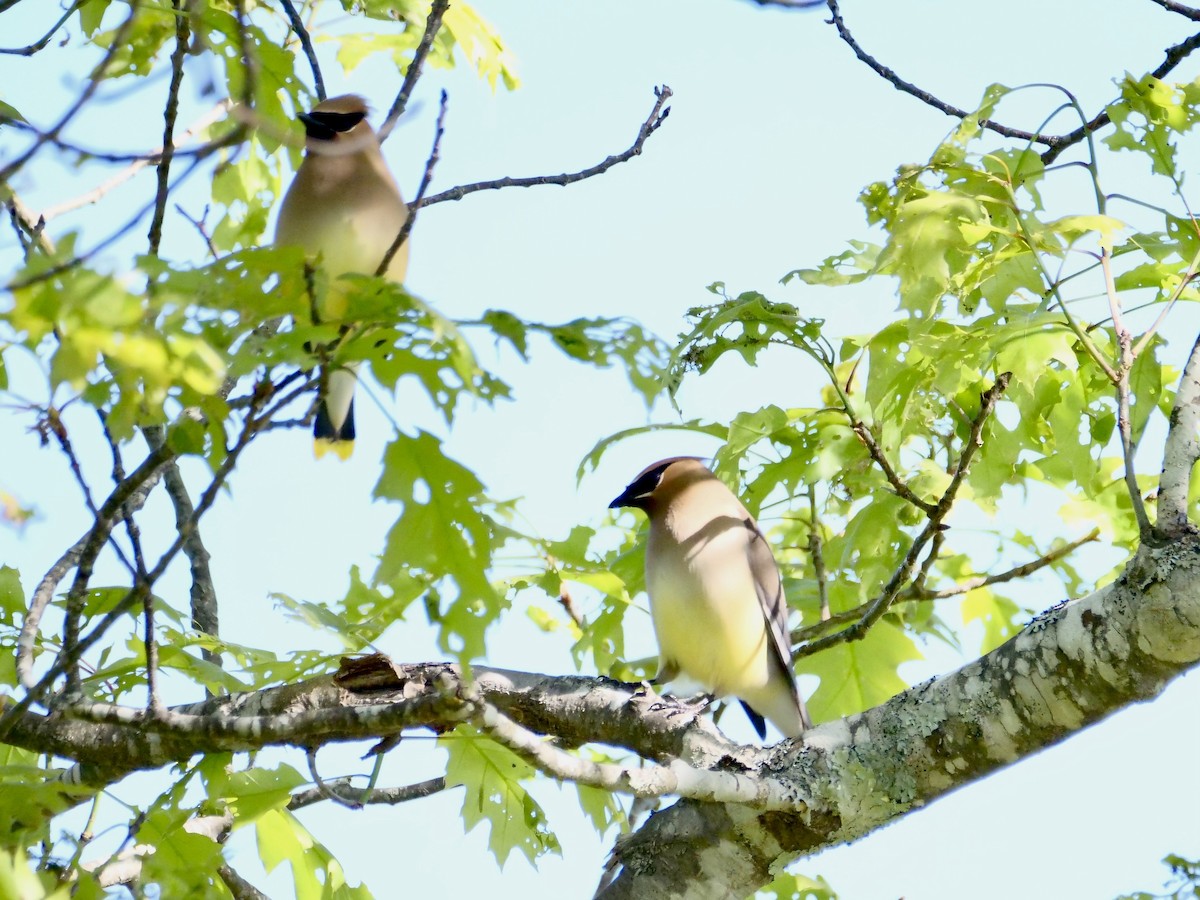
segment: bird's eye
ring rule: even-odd
[[[665,471],[669,464],[664,464],[644,473],[630,488],[631,493],[635,496],[648,496],[656,489]]]

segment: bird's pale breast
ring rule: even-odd
[[[681,672],[716,694],[742,694],[763,688],[769,680],[766,628],[746,550],[751,535],[734,509],[731,514],[700,525],[669,521],[652,525],[647,554],[647,583],[653,622],[664,664],[673,662]]]

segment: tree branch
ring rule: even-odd
[[[1158,500],[1157,532],[1164,537],[1173,537],[1187,533],[1189,529],[1188,500],[1193,468],[1200,455],[1200,340],[1198,335],[1184,368],[1170,417],[1164,453]]]
[[[12,175],[25,165],[45,143],[56,138],[75,116],[92,97],[104,79],[104,74],[118,52],[125,48],[126,40],[139,13],[139,7],[135,5],[130,7],[130,12],[113,33],[110,44],[99,64],[93,69],[86,86],[79,96],[58,121],[49,131],[38,134],[33,144],[0,170],[0,185],[8,182]]]
[[[535,732],[560,738],[554,749],[596,741],[627,747],[661,763],[652,775],[681,772],[740,795],[767,796],[766,805],[683,801],[651,818],[639,833],[623,838],[614,852],[625,869],[602,897],[627,897],[635,880],[641,897],[654,895],[646,883],[662,877],[686,891],[702,853],[718,862],[698,891],[741,897],[769,879],[770,869],[839,840],[851,841],[962,786],[1059,741],[1130,704],[1154,698],[1174,677],[1200,664],[1200,584],[1193,576],[1200,559],[1200,537],[1185,535],[1166,548],[1143,547],[1118,580],[1087,597],[1049,609],[1003,646],[952,673],[904,692],[876,708],[812,729],[801,738],[766,748],[731,745],[704,719],[691,719],[660,697],[651,701],[635,686],[581,676],[551,677],[475,667],[469,686],[451,664],[395,666],[378,656],[347,661],[340,676],[178,706],[163,720],[147,718],[144,710],[97,705],[79,710],[104,721],[88,722],[62,715],[20,714],[7,741],[29,749],[81,759],[91,779],[165,764],[200,752],[385,737],[407,727],[442,728],[477,714],[485,703],[522,728],[521,742]]]
[[[594,166],[572,173],[565,173],[555,176],[537,176],[521,178],[507,177],[455,187],[425,199],[421,205],[426,206],[446,201],[456,201],[476,191],[500,189],[510,187],[527,187],[545,185],[568,185],[600,174],[640,154],[646,141],[665,121],[671,109],[664,106],[672,95],[671,89],[665,85],[655,88],[656,102],[650,114],[643,123],[633,144],[625,151],[608,157]]]
[[[31,56],[43,49],[72,14],[82,5],[85,0],[75,0],[42,38],[35,42],[20,48],[0,48],[0,54],[9,54],[25,56]]]
[[[1117,581],[1090,596],[1055,607],[1038,617],[1015,638],[961,669],[901,693],[879,707],[807,731],[801,748],[794,741],[777,744],[762,768],[769,775],[785,772],[795,796],[796,812],[765,812],[738,805],[682,801],[652,817],[637,833],[621,838],[613,852],[624,870],[600,896],[606,900],[668,896],[682,900],[715,896],[746,896],[769,881],[781,866],[838,842],[850,842],[949,793],[1058,742],[1130,704],[1154,698],[1174,677],[1200,663],[1200,589],[1192,566],[1200,560],[1200,543],[1190,535],[1159,551],[1144,546]]]
[[[1101,263],[1114,334],[1119,351],[1116,386],[1118,401],[1118,430],[1121,442],[1124,462],[1124,478],[1140,536],[1144,541],[1152,532],[1136,476],[1131,418],[1130,374],[1134,363],[1132,335],[1124,323],[1119,296],[1117,292],[1111,266],[1111,250],[1107,247],[1101,247]]]
[[[1154,3],[1169,11],[1183,16],[1193,21],[1200,21],[1200,10],[1186,6],[1173,0],[1150,0]]]
[[[384,275],[395,255],[411,233],[416,217],[432,178],[433,171],[439,159],[440,144],[444,133],[444,124],[448,98],[445,90],[440,93],[439,114],[436,122],[434,139],[417,193],[409,207],[406,218],[375,272],[376,277]]]
[[[153,214],[148,234],[150,256],[157,256],[165,213],[169,186],[169,171],[175,148],[173,135],[178,109],[178,96],[184,73],[183,62],[187,52],[190,33],[190,23],[183,7],[184,0],[173,0],[175,27],[175,46],[170,59],[171,77],[164,113],[164,127],[162,145],[162,154],[157,166],[157,186]]]
[[[191,579],[190,594],[192,627],[202,633],[215,637],[220,635],[218,602],[209,564],[210,556],[201,537],[200,529],[192,528],[183,543],[183,551],[190,564]],[[196,515],[188,490],[176,461],[172,458],[163,469],[166,491],[174,507],[176,529],[180,530]],[[153,452],[163,452],[166,442],[165,429],[161,426],[149,426],[143,429],[144,438]],[[201,658],[219,667],[222,665],[221,654],[204,646]]]
[[[315,92],[320,102],[327,98],[326,88],[309,32],[305,26],[292,0],[281,0],[284,9],[292,29],[296,33],[308,62],[313,76]]]
[[[432,47],[433,42],[441,26],[443,17],[450,5],[449,0],[433,0],[421,39],[407,68],[401,87],[378,132],[378,139],[381,144],[385,141],[406,109],[411,94],[421,74],[424,63]]]
[[[446,789],[445,778],[439,776],[416,784],[394,787],[372,789],[368,791],[352,787],[353,777],[346,777],[333,779],[325,783],[325,792],[316,787],[293,794],[287,806],[289,810],[297,810],[329,798],[327,794],[332,793],[343,802],[363,805],[378,804],[394,805],[429,796]]]
[[[912,577],[924,547],[943,529],[943,521],[950,511],[975,454],[982,445],[982,431],[1010,380],[1011,372],[999,375],[994,385],[981,395],[980,410],[972,421],[968,437],[956,463],[949,484],[929,514],[926,524],[914,540],[901,564],[894,573],[879,596],[868,605],[860,618],[846,629],[816,639],[797,648],[794,655],[798,657],[811,655],[838,643],[861,640],[900,595],[905,585]]]
[[[936,96],[901,78],[895,71],[884,65],[862,48],[847,27],[841,15],[838,0],[826,0],[831,14],[831,22],[844,42],[852,49],[856,57],[897,89],[912,96],[945,114],[961,120],[971,117],[975,113],[945,102]],[[1085,139],[1088,135],[1112,121],[1104,110],[1068,134],[1050,135],[1010,127],[989,119],[979,119],[979,126],[1003,136],[1048,147],[1041,155],[1044,165],[1049,165],[1065,150]],[[1164,61],[1149,74],[1160,80],[1200,45],[1200,32],[1183,41],[1166,49]],[[1165,6],[1170,0],[1151,0]]]

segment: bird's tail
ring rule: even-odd
[[[325,394],[318,407],[314,424],[314,455],[319,459],[329,452],[333,452],[342,460],[348,459],[353,451],[355,435],[354,410],[354,390],[357,380],[354,369],[346,368],[329,372]]]

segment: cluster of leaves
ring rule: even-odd
[[[1158,359],[1164,343],[1152,316],[1130,337],[1136,355],[1126,372],[1103,281],[1102,251],[1114,260],[1116,297],[1127,307],[1139,302],[1156,313],[1170,303],[1198,299],[1190,284],[1200,252],[1200,230],[1193,219],[1150,204],[1149,227],[1141,231],[1110,216],[1099,149],[1089,143],[1085,162],[1048,170],[1031,146],[1002,147],[978,125],[1010,91],[996,85],[988,90],[976,115],[962,122],[923,164],[902,166],[893,178],[868,185],[859,198],[881,242],[853,241],[847,250],[782,278],[814,289],[878,283],[895,293],[902,315],[875,333],[831,338],[822,322],[752,290],[733,297],[716,283],[716,303],[689,311],[694,325],[673,354],[671,389],[732,353],[753,366],[766,349],[800,351],[826,378],[819,407],[748,409],[726,426],[692,421],[683,425],[724,439],[715,468],[774,528],[790,601],[810,627],[818,622],[822,594],[833,617],[850,617],[883,592],[925,521],[926,513],[903,497],[866,446],[870,436],[906,489],[931,506],[943,497],[968,443],[982,393],[1008,372],[1010,385],[982,432],[982,447],[955,499],[957,516],[974,506],[973,524],[1031,496],[1059,504],[1059,517],[1083,533],[1096,526],[1106,543],[1132,551],[1139,530],[1125,483],[1114,376],[1127,378],[1131,395],[1130,438],[1133,446],[1169,412],[1177,373]],[[835,645],[799,660],[798,670],[821,680],[808,706],[818,721],[868,709],[906,686],[898,667],[920,656],[919,639],[935,638],[963,650],[964,634],[984,653],[1017,632],[1031,613],[1014,584],[978,584],[1005,559],[1020,563],[1045,557],[1069,596],[1089,588],[1067,557],[1057,558],[1067,538],[973,527],[969,533],[944,532],[926,549],[916,578],[862,641]],[[575,539],[552,550],[559,563],[544,586],[551,592],[570,579],[602,591],[601,608],[577,643],[577,654],[618,677],[643,676],[649,662],[623,659],[622,616],[641,585],[639,549],[629,544],[607,552],[598,566]],[[1166,176],[1168,200],[1184,206],[1174,142],[1193,125],[1200,82],[1181,86],[1130,77],[1109,112],[1114,124],[1107,146],[1148,155],[1154,172]],[[1087,174],[1084,209],[1048,209],[1042,195],[1052,182],[1056,198],[1081,169]],[[1157,459],[1138,478],[1144,495],[1153,493]],[[818,573],[811,549],[816,540],[825,569]],[[584,464],[593,465],[609,444],[606,440]]]
[[[364,363],[387,391],[409,378],[450,427],[463,399],[492,403],[509,395],[507,385],[478,362],[470,335],[505,342],[524,358],[532,340],[547,340],[569,357],[595,366],[620,365],[646,401],[733,352],[752,365],[768,347],[800,351],[829,380],[818,405],[749,409],[723,425],[688,421],[681,426],[724,439],[716,465],[774,531],[791,599],[808,625],[818,621],[823,598],[834,616],[851,613],[881,594],[925,516],[871,456],[868,435],[908,492],[930,506],[942,499],[971,436],[982,392],[1007,372],[1012,384],[983,430],[984,449],[955,498],[990,515],[1021,490],[1058,492],[1064,518],[1092,522],[1117,546],[1132,547],[1139,533],[1124,485],[1113,373],[1127,377],[1133,399],[1129,436],[1135,445],[1170,404],[1173,373],[1157,360],[1163,341],[1149,326],[1133,339],[1138,352],[1126,372],[1110,313],[1074,303],[1100,275],[1100,251],[1120,262],[1115,290],[1161,306],[1196,297],[1189,284],[1200,259],[1200,234],[1190,217],[1161,210],[1161,224],[1138,232],[1109,216],[1095,148],[1084,163],[1097,208],[1053,216],[1043,204],[1043,186],[1064,172],[1047,170],[1029,146],[988,149],[978,124],[1008,92],[996,87],[924,165],[909,166],[862,192],[868,220],[881,235],[783,279],[820,288],[882,281],[897,294],[902,317],[874,334],[830,338],[821,322],[753,291],[731,296],[714,284],[714,304],[690,311],[694,326],[669,360],[661,344],[633,323],[594,318],[548,325],[495,309],[471,323],[455,322],[395,285],[364,275],[331,282],[288,248],[260,248],[287,170],[298,162],[290,112],[312,105],[277,3],[219,0],[189,11],[190,45],[221,63],[222,89],[252,120],[253,134],[214,154],[212,260],[198,264],[149,253],[115,276],[94,265],[73,234],[60,235],[47,253],[32,252],[8,283],[12,302],[0,310],[0,391],[43,398],[28,411],[45,424],[72,402],[101,412],[106,436],[126,449],[139,429],[163,424],[173,453],[199,458],[221,479],[232,449],[265,429],[302,425],[315,384],[290,404],[271,406],[319,363]],[[369,645],[419,601],[444,650],[467,663],[483,656],[487,629],[530,586],[551,599],[532,613],[546,629],[558,625],[557,600],[579,584],[600,596],[596,614],[569,622],[577,663],[629,680],[652,675],[651,661],[626,658],[623,616],[642,587],[640,542],[579,527],[560,542],[525,535],[514,525],[513,502],[493,499],[473,471],[445,454],[436,434],[398,426],[385,454],[374,496],[399,506],[373,573],[354,572],[340,601],[280,597],[287,611],[353,651]],[[234,811],[236,828],[254,825],[267,870],[288,861],[301,896],[330,891],[363,896],[287,808],[305,778],[286,766],[234,769],[230,757],[211,755],[184,768],[160,798],[131,812],[129,840],[156,845],[143,878],[180,897],[213,884],[221,846],[183,827],[199,810]],[[952,588],[982,570],[980,552],[1035,558],[1055,549],[1022,532],[959,542],[953,533],[930,544],[916,582],[862,641],[803,658],[800,670],[821,680],[809,708],[822,720],[878,704],[904,685],[898,670],[930,636],[959,645],[963,626],[979,623],[984,650],[1014,634],[1027,610],[992,584],[966,592],[955,621],[924,592]],[[492,850],[501,861],[515,848],[530,858],[558,849],[543,812],[525,787],[531,768],[481,734],[462,729],[446,738],[449,784],[463,784],[465,824],[490,823]],[[241,690],[303,677],[330,665],[317,652],[278,656],[194,633],[180,605],[157,597],[160,664],[211,690]],[[1,760],[0,887],[25,880],[24,848],[45,841],[51,858],[73,870],[84,845],[50,841],[50,820],[75,803],[32,754],[8,748]],[[1175,143],[1193,124],[1200,87],[1129,78],[1110,113],[1109,149],[1144,153],[1182,201]],[[141,78],[158,70],[177,35],[175,7],[167,0],[141,1],[127,30],[110,24],[110,0],[87,0],[76,7],[79,34],[115,52],[99,78]],[[402,26],[392,30],[329,34],[347,71],[380,52],[405,65],[417,46],[429,5],[413,0],[341,0],[342,10]],[[469,7],[454,3],[434,44],[431,63],[451,66],[458,50],[490,85],[517,85],[510,55],[495,33]],[[129,703],[145,686],[145,644],[113,634],[82,685],[90,698]],[[14,641],[28,596],[15,569],[0,569],[0,640]],[[580,788],[580,803],[602,832],[622,821],[612,796]],[[533,548],[544,564],[516,578],[496,579],[496,561],[512,547]],[[91,586],[80,612],[86,622],[119,606],[129,586]],[[4,361],[27,352],[43,371],[44,383],[9,387]],[[776,896],[833,896],[825,884],[791,877],[775,884]],[[1073,594],[1084,585],[1068,560],[1052,565]],[[0,684],[17,685],[11,659],[0,658]],[[188,651],[219,652],[230,665],[220,669]],[[231,117],[209,136],[230,136],[245,124]],[[598,445],[583,465],[592,465],[626,431]],[[331,291],[343,302],[336,318],[326,314]],[[37,651],[56,654],[61,644],[42,637]],[[99,895],[85,879],[76,894]],[[823,572],[808,549],[822,547]]]
[[[118,273],[106,272],[74,233],[58,234],[39,250],[35,241],[7,284],[11,301],[0,308],[0,386],[46,434],[69,431],[79,453],[110,453],[106,440],[132,457],[140,430],[162,425],[173,456],[201,459],[219,485],[233,449],[272,428],[304,426],[316,392],[316,365],[367,362],[366,370],[389,393],[408,380],[417,385],[450,428],[464,397],[490,404],[509,395],[508,385],[478,362],[477,342],[504,342],[525,359],[533,342],[545,341],[584,365],[625,368],[634,389],[650,401],[663,381],[666,347],[635,323],[594,317],[561,323],[532,322],[500,309],[460,324],[396,285],[370,276],[347,276],[332,283],[294,248],[265,247],[268,219],[300,154],[292,113],[316,102],[304,85],[307,69],[280,3],[221,1],[188,5],[189,47],[217,59],[223,75],[217,91],[240,103],[242,111],[208,130],[213,152],[203,167],[177,160],[176,171],[211,173],[211,261],[178,260],[157,252],[136,256]],[[510,604],[511,587],[492,576],[498,553],[530,540],[513,526],[513,503],[493,499],[474,472],[445,453],[437,435],[399,423],[385,451],[374,496],[398,507],[372,574],[354,570],[344,599],[279,598],[286,611],[352,651],[364,648],[420,601],[443,649],[466,663],[484,656],[486,630]],[[237,827],[254,824],[266,869],[290,861],[299,895],[333,889],[353,895],[331,857],[286,810],[289,793],[306,780],[289,768],[226,770],[231,760],[211,756],[183,770],[168,792],[132,815],[129,840],[158,846],[141,876],[175,897],[212,889],[221,845],[182,829],[200,803],[235,811]],[[194,632],[183,599],[156,597],[159,668],[213,692],[237,691],[296,680],[336,666],[336,658],[312,649],[286,656]],[[556,846],[539,807],[521,785],[532,771],[508,765],[509,753],[479,734],[447,737],[452,779],[471,786],[463,805],[466,824],[490,821],[498,857],[517,847],[531,857]],[[112,55],[95,77],[117,82],[160,72],[177,38],[175,5],[168,0],[126,4],[87,0],[76,7],[78,34]],[[5,841],[16,852],[44,842],[41,868],[61,864],[74,871],[79,847],[49,840],[52,818],[77,804],[34,754],[9,748],[0,768]],[[348,71],[379,52],[407,67],[424,29],[429,3],[400,0],[344,0],[341,10],[398,25],[317,36],[338,43],[338,59]],[[427,61],[448,67],[461,55],[488,85],[518,85],[508,49],[472,7],[455,2],[447,13]],[[146,648],[131,617],[91,656],[80,687],[90,699],[136,704],[146,688]],[[30,579],[7,567],[0,574],[0,642],[13,647],[25,614]],[[86,624],[126,602],[130,584],[89,587],[78,613]],[[35,360],[41,382],[9,385],[6,364],[19,352]],[[581,798],[598,822],[615,822],[616,804],[607,796]],[[43,630],[34,655],[51,659],[64,645]],[[103,421],[84,445],[82,408],[95,409]],[[0,685],[18,685],[11,654],[0,659]],[[0,867],[0,878],[23,871],[16,856]],[[5,515],[16,519],[24,511],[5,493]],[[205,787],[203,800],[187,787],[198,773]],[[49,611],[63,616],[68,601],[57,596]],[[224,668],[202,658],[200,651],[219,654]]]

